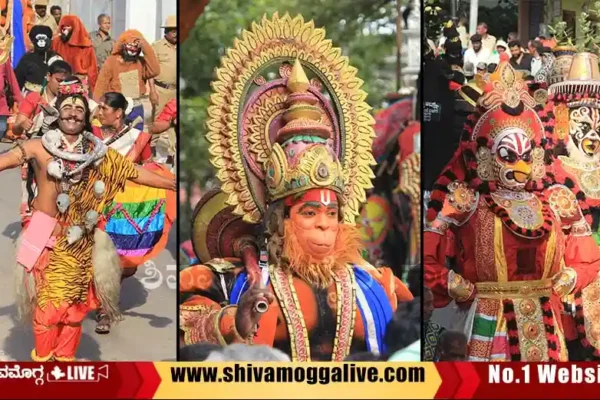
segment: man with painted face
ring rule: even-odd
[[[71,65],[74,74],[83,82],[86,92],[92,93],[94,89],[98,75],[97,63],[92,42],[88,33],[79,17],[72,15],[65,15],[61,19],[58,29],[58,35],[53,38],[52,43],[52,50],[61,55],[61,57]]]
[[[306,37],[315,37],[315,26],[301,17],[275,16],[253,25],[251,37],[261,37],[262,43],[249,47],[247,32],[222,61],[209,112],[207,140],[211,143],[212,160],[224,186],[203,197],[195,213],[193,241],[194,249],[202,263],[182,270],[180,274],[180,290],[187,298],[180,308],[180,329],[184,343],[253,343],[276,347],[289,355],[293,361],[341,361],[354,352],[386,353],[384,340],[385,330],[399,301],[411,300],[412,296],[404,284],[387,268],[375,268],[362,259],[360,237],[355,222],[371,179],[373,123],[354,68],[346,66],[335,75],[339,81],[331,82],[326,70],[342,61],[341,54],[323,39],[309,44],[302,41]],[[324,59],[322,51],[339,55],[317,66],[307,60]],[[333,86],[346,89],[328,93],[332,98],[331,103],[322,91]],[[238,87],[248,87],[252,81],[256,85],[247,93],[237,92]],[[240,58],[234,55],[243,47],[250,52]],[[240,137],[240,147],[230,145],[232,137]],[[244,105],[244,111],[230,108],[231,103]],[[221,121],[247,121],[224,126]],[[275,65],[280,77],[269,76]],[[290,58],[289,54],[298,54],[301,59]],[[225,74],[229,70],[237,70],[238,74]],[[338,129],[345,120],[345,131]],[[269,26],[271,34],[263,34]]]
[[[458,150],[435,184],[428,207],[424,239],[424,283],[433,291],[435,308],[444,308],[453,300],[467,315],[464,331],[469,339],[468,360],[473,361],[566,361],[568,357],[561,317],[561,297],[577,292],[591,283],[600,269],[600,252],[589,234],[590,228],[577,201],[576,194],[567,187],[553,182],[541,183],[547,177],[544,161],[545,130],[541,118],[548,118],[528,92],[525,83],[508,63],[501,63],[494,73],[485,77],[484,94],[477,100],[478,109],[468,121]],[[445,260],[450,232],[453,236],[454,252],[457,256],[457,266],[452,270],[446,267]]]
[[[133,99],[134,103],[133,111],[128,117],[131,121],[139,116],[144,120],[145,114],[142,99],[146,94],[146,84],[148,80],[157,76],[160,72],[160,66],[154,50],[138,30],[127,30],[120,35],[113,47],[112,55],[107,58],[101,71],[94,93],[94,98],[99,99],[107,92],[120,92],[125,96]],[[142,130],[145,123],[141,122],[134,128]]]
[[[583,52],[575,55],[568,73],[561,82],[551,85],[549,89],[551,101],[547,104],[546,109],[550,117],[548,125],[554,147],[553,152],[555,159],[550,169],[557,181],[581,189],[578,199],[583,207],[589,208],[588,219],[591,223],[591,231],[587,233],[595,239],[595,243],[600,246],[600,76],[596,54]],[[600,279],[596,279],[589,287],[563,299],[565,306],[565,314],[563,320],[566,336],[571,350],[570,359],[574,361],[582,361],[588,359],[600,360],[600,338],[597,334],[600,324],[597,316],[600,312],[600,304],[597,300],[597,294],[600,289]]]
[[[43,25],[35,25],[29,33],[29,37],[33,45],[33,52],[27,53],[20,59],[15,70],[15,74],[21,90],[26,89],[29,91],[40,91],[41,87],[36,83],[27,81],[28,76],[45,76],[48,72],[49,62],[61,59],[55,51],[51,50],[53,33],[50,27]]]
[[[20,318],[33,323],[35,346],[31,354],[33,361],[73,361],[82,333],[81,323],[89,311],[101,304],[111,317],[119,318],[118,294],[121,271],[114,245],[103,229],[102,211],[123,188],[128,179],[143,185],[174,190],[175,182],[137,167],[114,150],[108,148],[92,134],[88,121],[90,112],[81,82],[76,77],[68,77],[60,86],[55,120],[43,137],[26,141],[0,156],[0,170],[15,168],[27,163],[34,172],[37,189],[35,196],[29,200],[33,213],[25,222],[17,255],[15,289]]]

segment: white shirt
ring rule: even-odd
[[[487,65],[490,61],[490,57],[491,55],[488,49],[481,48],[477,54],[471,47],[465,51],[464,58],[464,63],[465,65],[469,63],[473,64],[475,70],[478,63],[482,62]]]
[[[541,57],[539,58],[534,57],[531,64],[531,75],[535,77],[536,74],[541,70],[542,66],[542,61]]]

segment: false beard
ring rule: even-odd
[[[282,257],[287,261],[280,264],[286,272],[294,274],[311,285],[322,289],[327,288],[333,283],[334,276],[333,274],[347,267],[348,264],[353,264],[360,263],[362,259],[360,252],[362,248],[362,244],[358,229],[354,225],[340,224],[334,248],[331,255],[321,260],[315,260],[311,254],[307,254],[301,246],[297,237],[293,223],[289,218],[284,221],[285,233]]]
[[[71,30],[67,35],[66,35],[62,33],[61,32],[60,37],[63,43],[67,43],[70,39],[73,33]]]

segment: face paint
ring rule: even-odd
[[[37,49],[46,49],[48,44],[49,44],[48,36],[47,36],[43,34],[39,34],[35,36],[35,45]]]
[[[137,40],[136,41],[129,43],[125,44],[125,50],[127,54],[131,57],[133,57],[139,55],[140,51],[140,42],[141,41]]]
[[[570,111],[569,126],[570,140],[567,146],[570,155],[574,157],[579,158],[585,161],[600,161],[600,137],[597,130],[600,129],[600,110],[593,107],[583,106]]]
[[[527,135],[521,129],[515,128],[510,128],[499,134],[496,138],[491,152],[496,156],[494,160],[494,170],[501,185],[506,188],[514,190],[520,190],[524,189],[531,176],[533,159],[531,142]]]
[[[86,108],[85,104],[81,98],[75,97],[74,96],[66,99],[62,102],[59,108],[59,127],[62,132],[70,135],[79,134],[84,130],[86,115]]]
[[[335,193],[327,189],[314,189],[307,192],[301,199],[297,200],[290,210],[290,218],[298,241],[303,250],[317,260],[330,256],[334,250],[335,245],[339,228],[339,207]]]
[[[75,107],[75,108],[79,107],[80,108],[85,109],[85,105],[82,99],[74,97],[73,97],[64,101],[61,105],[60,110],[64,108],[68,108]]]

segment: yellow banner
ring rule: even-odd
[[[441,385],[441,378],[433,363],[389,363],[385,362],[373,363],[360,362],[352,363],[257,363],[249,362],[227,363],[154,363],[162,381],[154,397],[158,399],[307,399],[321,398],[335,399],[432,399]]]

